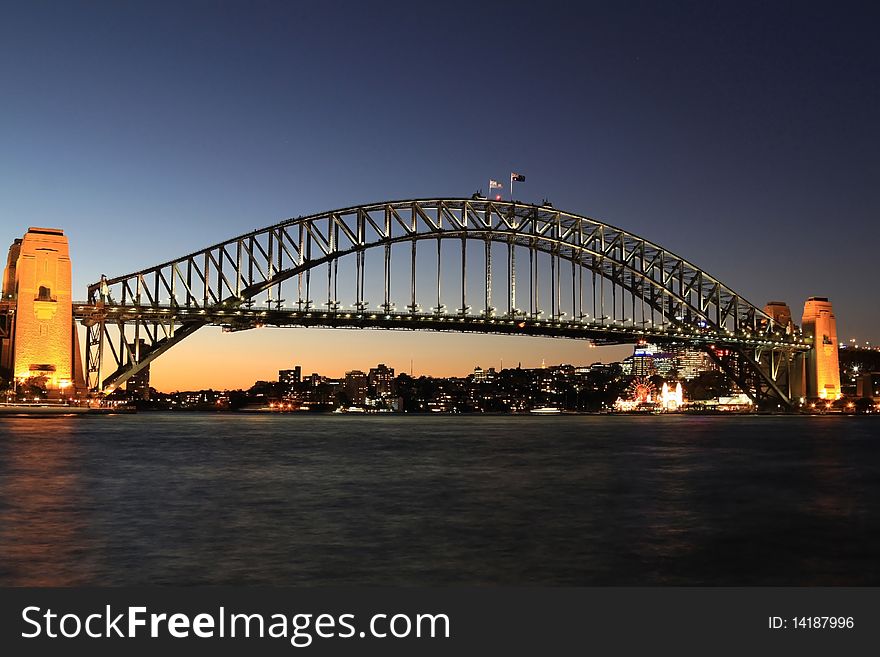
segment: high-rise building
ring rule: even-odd
[[[689,380],[694,378],[703,372],[717,370],[718,367],[706,351],[699,349],[695,349],[684,347],[678,347],[674,351],[676,357],[679,374],[680,377]]]
[[[148,363],[145,367],[134,374],[126,381],[126,391],[129,397],[133,399],[148,401],[150,398],[150,366]]]
[[[676,372],[676,377],[680,376],[679,369],[679,361],[675,354],[668,352],[658,352],[652,355],[653,364],[656,374],[665,378]]]
[[[289,394],[295,391],[301,382],[302,380],[302,373],[301,366],[297,365],[292,369],[279,371],[279,383],[282,389],[283,394]]]
[[[148,364],[129,377],[125,383],[125,389],[128,397],[131,399],[148,401],[150,398],[150,365]],[[142,354],[147,351],[146,340],[140,338],[137,345],[137,351]]]
[[[633,376],[646,377],[653,376],[656,372],[654,361],[654,356],[659,351],[657,346],[650,344],[639,344],[634,347],[633,355],[626,358],[621,364],[624,374]]]
[[[364,372],[357,370],[346,372],[344,382],[344,389],[352,404],[358,405],[363,404],[366,400],[368,389],[368,377]]]
[[[377,395],[381,397],[389,396],[393,393],[394,373],[394,369],[388,367],[384,364],[380,364],[369,370],[368,380],[369,386],[375,389]]]
[[[813,347],[806,355],[806,397],[833,400],[838,399],[841,395],[836,322],[830,301],[825,297],[809,297],[805,304],[802,325],[803,334],[812,339]]]

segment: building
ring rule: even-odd
[[[643,343],[635,346],[633,354],[622,361],[621,366],[623,374],[627,376],[648,377],[656,375],[689,380],[694,378],[703,372],[715,370],[719,368],[705,350],[690,348],[684,345],[674,344],[665,345],[662,350],[656,345]]]
[[[484,370],[479,366],[475,366],[473,374],[473,381],[476,383],[494,383],[496,376],[496,371],[494,367]]]
[[[859,374],[856,378],[856,396],[859,398],[880,399],[880,373],[876,372]]]
[[[150,365],[148,364],[137,371],[126,380],[125,385],[126,396],[130,399],[138,400],[149,401],[151,397],[150,386]],[[140,338],[137,345],[137,351],[142,354],[146,352],[146,341]]]
[[[18,383],[31,378],[40,379],[52,397],[69,397],[76,391],[85,389],[84,375],[72,313],[71,268],[68,240],[61,229],[30,227],[22,239],[16,239],[10,247],[3,277],[2,297],[4,320],[3,330],[0,334],[0,366]]]
[[[656,374],[665,378],[675,374],[675,378],[678,378],[679,361],[675,354],[668,352],[656,352],[652,357],[654,369]]]
[[[293,392],[298,388],[302,381],[302,371],[301,366],[297,365],[293,369],[283,370],[279,370],[279,382],[285,395]]]
[[[674,351],[678,366],[679,376],[684,379],[689,380],[694,378],[703,372],[717,370],[717,365],[706,351],[698,349],[692,349],[684,347],[678,347]]]
[[[384,398],[392,395],[393,391],[394,377],[394,369],[388,367],[384,364],[380,364],[369,370],[368,379],[369,386],[374,390],[376,395]]]
[[[819,399],[837,400],[841,395],[836,319],[829,299],[825,297],[809,297],[805,304],[802,325],[802,329],[805,336],[812,339],[813,347],[806,355],[805,396],[810,399]]]
[[[127,395],[129,398],[138,400],[149,401],[151,396],[150,387],[150,366],[149,364],[131,376],[125,383]]]
[[[365,403],[369,386],[368,377],[364,372],[357,370],[346,372],[344,380],[344,389],[352,405],[361,405]]]
[[[654,355],[658,352],[658,348],[654,345],[648,344],[640,344],[635,347],[633,355],[626,358],[622,361],[621,366],[624,374],[629,376],[644,377],[649,377],[657,373],[654,362]]]

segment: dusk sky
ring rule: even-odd
[[[76,299],[103,273],[113,277],[150,266],[285,218],[378,200],[467,195],[516,171],[528,176],[515,195],[522,201],[552,200],[556,207],[609,222],[658,243],[699,265],[759,306],[772,299],[787,301],[798,318],[808,295],[828,296],[835,306],[840,338],[880,343],[877,259],[880,211],[880,55],[877,36],[878,12],[871,4],[649,2],[571,3],[153,2],[6,2],[0,12],[0,244],[4,248],[31,225],[63,228],[70,237]],[[418,374],[465,375],[475,366],[587,363],[628,353],[588,348],[584,342],[531,338],[312,329],[268,329],[232,334],[206,328],[153,363],[153,385],[161,390],[246,386],[296,364],[331,376],[381,363]]]

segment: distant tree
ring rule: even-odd
[[[26,401],[30,401],[36,398],[45,398],[47,395],[47,386],[48,380],[46,376],[31,376],[22,381],[17,390],[17,397],[22,400]]]
[[[242,390],[229,391],[229,406],[230,410],[238,410],[246,406],[248,402],[248,395]]]
[[[848,348],[839,351],[839,363],[841,375],[844,376],[856,372],[875,372],[880,371],[880,351],[869,349]]]

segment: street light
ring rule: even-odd
[[[61,389],[61,395],[62,403],[66,404],[68,400],[66,391],[70,386],[71,384],[69,380],[61,380],[59,384]]]

